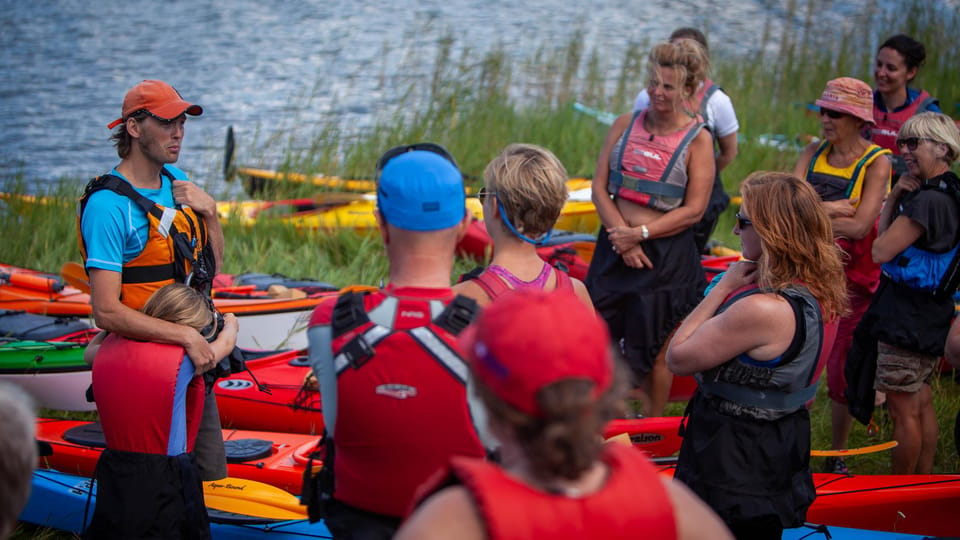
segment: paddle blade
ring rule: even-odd
[[[203,483],[205,504],[210,508],[231,513],[278,520],[294,520],[307,518],[305,507],[301,506],[298,498],[287,492],[274,486],[251,480],[229,477],[223,479]]]
[[[90,287],[89,278],[84,268],[80,263],[70,261],[63,264],[60,270],[61,277],[71,286],[85,293],[90,294]]]

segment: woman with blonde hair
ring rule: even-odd
[[[477,195],[483,205],[484,221],[493,242],[493,259],[484,272],[475,278],[459,283],[453,288],[454,292],[475,299],[482,307],[507,290],[526,288],[572,291],[590,306],[590,297],[583,283],[546,263],[537,254],[536,247],[547,240],[568,196],[566,184],[567,174],[564,167],[554,154],[545,148],[530,144],[511,144],[488,164],[484,172],[484,184]]]
[[[653,47],[647,62],[650,105],[647,109],[618,117],[610,129],[599,154],[592,185],[592,197],[602,224],[595,251],[585,282],[594,304],[608,324],[613,338],[641,386],[644,415],[662,416],[672,379],[662,358],[671,332],[702,296],[705,281],[692,230],[705,212],[715,174],[712,138],[696,112],[695,95],[705,78],[709,63],[703,48],[692,40],[683,39]]]
[[[867,308],[879,282],[881,268],[872,260],[871,249],[877,232],[876,223],[890,183],[890,161],[883,156],[890,156],[890,151],[868,141],[862,135],[865,127],[874,124],[872,90],[866,82],[847,77],[830,80],[816,103],[819,107],[824,140],[810,144],[802,153],[794,169],[794,174],[809,181],[821,198],[832,224],[834,237],[844,253],[844,269],[851,312],[840,320],[837,337],[827,363],[827,382],[831,408],[832,449],[845,449],[853,419],[849,413],[844,395],[846,387],[844,368],[853,337],[853,332]],[[826,458],[824,471],[844,474],[848,471],[842,458]]]
[[[779,538],[784,528],[800,526],[815,495],[810,466],[810,417],[806,405],[815,395],[823,361],[832,344],[837,319],[846,312],[846,293],[839,249],[834,245],[831,223],[815,190],[806,182],[786,173],[758,172],[749,176],[741,185],[742,203],[734,232],[740,236],[744,261],[733,264],[677,331],[667,353],[667,366],[678,375],[696,375],[699,385],[687,408],[685,431],[675,477],[687,485],[719,514],[737,538]]]
[[[101,333],[97,339],[103,342],[94,344],[93,387],[106,447],[97,464],[97,504],[86,538],[209,538],[209,529],[199,474],[192,452],[203,408],[204,384],[183,347],[128,339],[116,334]],[[218,319],[209,298],[187,285],[171,284],[159,289],[147,300],[142,310],[146,315],[194,328],[210,341],[217,360],[225,358],[234,348],[239,324],[233,314],[223,316],[223,326],[218,335]]]
[[[879,234],[872,247],[873,260],[882,265],[883,274],[873,300],[856,331],[854,345],[848,358],[848,367],[864,372],[863,383],[873,382],[873,387],[847,388],[852,413],[859,421],[868,422],[872,413],[873,389],[886,392],[888,410],[894,426],[893,436],[899,445],[892,450],[892,473],[897,474],[929,474],[932,470],[938,435],[937,419],[933,406],[930,382],[942,355],[955,309],[953,297],[960,279],[960,179],[950,169],[960,154],[960,133],[952,119],[940,113],[926,112],[911,117],[901,126],[896,142],[908,170],[892,188],[879,219]]]
[[[520,289],[506,293],[482,312],[477,321],[463,333],[460,343],[488,415],[489,428],[502,442],[498,465],[478,458],[454,457],[443,471],[421,488],[421,503],[397,533],[396,540],[456,538],[460,540],[536,539],[543,540],[563,539],[580,536],[608,539],[725,539],[731,537],[717,517],[685,487],[658,473],[643,454],[629,445],[603,443],[602,432],[607,422],[621,411],[625,389],[603,321],[588,306],[568,292]]]

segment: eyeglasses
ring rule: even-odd
[[[492,197],[497,197],[497,191],[488,191],[486,187],[482,185],[477,193],[477,197],[481,202],[485,202],[487,198]]]
[[[912,152],[916,150],[919,145],[920,141],[940,142],[933,139],[920,137],[910,137],[903,139],[897,139],[896,144],[898,149],[902,150],[904,146]]]
[[[832,119],[839,119],[847,115],[847,114],[836,110],[828,109],[821,107],[820,112],[820,116],[825,115]]]
[[[397,146],[386,151],[378,160],[376,166],[376,174],[375,178],[378,182],[383,169],[393,159],[403,154],[414,151],[424,151],[433,153],[439,155],[454,165],[455,168],[459,169],[454,158],[443,146],[433,143],[426,142]]]
[[[748,218],[742,216],[740,212],[737,212],[735,215],[739,229],[743,229],[748,226],[752,226],[752,221]]]

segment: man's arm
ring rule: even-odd
[[[120,301],[121,289],[121,273],[90,267],[91,300],[94,318],[98,327],[133,339],[178,345],[182,346],[193,362],[199,374],[213,368],[215,364],[214,352],[203,336],[193,328],[150,317],[125,305]]]

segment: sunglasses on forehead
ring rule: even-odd
[[[921,141],[939,142],[933,139],[921,137],[909,137],[901,139],[899,137],[896,141],[897,148],[902,150],[905,147],[912,152],[917,149]]]
[[[386,151],[378,160],[376,166],[376,179],[378,181],[384,167],[393,159],[403,154],[414,151],[424,151],[433,153],[442,157],[451,163],[455,168],[459,169],[454,158],[443,146],[433,143],[425,142],[406,145],[402,145],[394,147]]]

